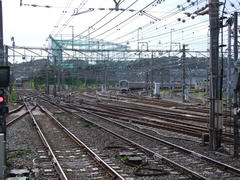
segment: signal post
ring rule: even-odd
[[[5,56],[7,60],[7,56],[4,55],[3,36],[3,31],[2,4],[2,0],[0,0],[0,180],[4,179],[5,174],[4,173],[6,165],[5,151],[6,137],[6,120],[5,122],[6,113],[8,113],[8,110],[5,91],[8,88],[9,84],[10,69],[8,66],[4,66],[4,58]]]
[[[9,85],[10,68],[7,66],[0,66],[0,179],[4,179],[4,173],[6,166],[6,155],[5,151],[6,137],[6,116],[8,112],[7,99],[6,93],[5,92],[7,88]]]

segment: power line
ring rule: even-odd
[[[122,14],[124,13],[124,11],[120,13],[113,18],[107,22],[103,24],[103,25],[91,32],[88,34],[90,35],[96,32],[111,22]],[[138,2],[138,0],[135,0],[132,4],[127,7],[126,9],[128,9],[134,5],[134,4]],[[98,36],[93,37],[95,38]],[[157,0],[153,0],[155,1]]]

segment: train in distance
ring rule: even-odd
[[[18,77],[20,78],[16,78],[15,81],[15,86],[18,87],[22,87],[24,82],[28,81],[28,78],[26,77]]]
[[[127,80],[120,80],[119,83],[120,92],[123,93],[127,93],[131,91],[136,90],[151,89],[151,83],[141,82],[131,82]],[[157,83],[160,84],[160,89],[178,89],[182,88],[182,83],[178,81],[174,82],[168,83]],[[153,86],[152,88],[154,88]]]
[[[120,92],[123,93],[128,93],[129,91],[136,90],[145,89],[150,87],[150,83],[140,82],[130,82],[127,80],[120,80],[119,83]]]

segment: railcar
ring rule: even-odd
[[[129,82],[126,80],[120,80],[119,83],[120,92],[123,93],[127,93],[129,90]]]
[[[15,86],[18,87],[22,87],[23,86],[23,82],[21,78],[17,78],[15,82]]]
[[[119,82],[120,92],[123,93],[128,93],[129,91],[136,90],[144,89],[151,86],[148,85],[150,85],[149,83],[141,82],[130,82],[127,80],[120,80]]]
[[[200,91],[205,92],[207,88],[208,85],[209,87],[209,80],[205,80],[207,79],[203,80],[200,80],[196,81],[195,88],[196,91]]]
[[[145,88],[150,89],[151,87],[151,83],[141,82],[130,82],[127,80],[120,80],[119,82],[120,92],[123,93],[128,93],[129,91],[136,90],[147,89]],[[177,89],[182,88],[182,83],[178,81],[174,81],[170,83],[168,82],[160,83],[160,89],[164,90],[171,89]]]

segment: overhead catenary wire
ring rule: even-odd
[[[152,24],[147,23],[144,25],[140,27],[143,31],[143,28],[145,32],[151,33],[150,29],[147,29],[145,28],[152,25],[153,27],[154,25],[157,26],[159,24],[161,24],[161,26],[163,26],[162,24],[165,19],[166,20],[168,18],[172,17],[177,14],[183,11],[178,9],[176,8],[174,9],[171,11],[170,10],[170,14],[165,15],[167,16],[159,17],[160,20],[161,18],[161,21],[156,22]],[[139,27],[134,30],[126,34],[116,38],[111,41],[119,40],[125,37],[126,36],[130,35],[130,34],[138,31]],[[186,6],[184,9],[186,10],[191,7],[193,6]],[[172,21],[172,25],[173,24],[175,24],[173,23],[177,21]],[[170,24],[168,23],[167,22],[168,26],[171,24],[171,21]],[[176,9],[178,10],[176,11],[175,11]],[[151,30],[154,31],[154,30],[155,29]]]
[[[111,11],[109,12],[97,21],[92,25],[89,27],[93,27],[99,23],[103,20],[113,12],[113,10],[109,10]],[[87,29],[83,31],[79,34],[75,37],[77,37],[80,36],[86,32],[88,31],[88,27]],[[121,4],[126,0],[124,0],[119,3]]]
[[[60,34],[60,32],[61,32],[65,29],[75,16],[73,16],[71,15],[62,25],[60,29],[58,31],[54,36],[57,36],[55,35]],[[77,8],[77,9],[81,9],[85,6],[88,1],[89,0],[82,0],[82,1]]]
[[[51,34],[53,34],[56,27],[58,27],[62,20],[64,15],[67,14],[64,12],[67,12],[73,1],[74,0],[69,0],[66,5],[63,11],[62,12],[62,13],[57,21],[57,22],[52,31]]]
[[[91,34],[96,32],[96,28],[95,31],[90,32],[90,34]],[[96,37],[95,35],[94,39]],[[99,36],[98,34],[97,36]],[[116,27],[116,26],[115,25],[115,27]],[[135,29],[135,31],[136,31],[136,30]],[[105,32],[106,34],[106,31]]]
[[[90,35],[96,32],[101,29],[108,24],[118,17],[122,14],[124,13],[124,11],[120,13],[113,18],[107,22],[105,23],[101,26],[88,34],[89,35]],[[125,9],[128,9],[133,6],[133,5],[139,1],[140,0],[136,0],[130,5]],[[92,38],[98,38],[96,36]],[[157,0],[153,0],[155,1]]]

